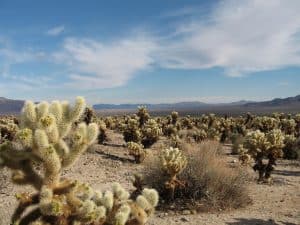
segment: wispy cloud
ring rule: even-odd
[[[163,67],[171,68],[194,69],[199,69],[217,67],[224,67],[227,75],[234,76],[238,76],[252,72],[275,69],[293,65],[300,66],[300,1],[294,0],[287,1],[283,0],[266,1],[262,0],[247,0],[243,1],[235,0],[227,0],[220,3],[211,13],[207,20],[195,19],[191,22],[184,22],[176,28],[176,38],[169,41],[167,45],[163,45],[160,51],[158,60]]]
[[[50,29],[45,33],[48,35],[53,36],[57,36],[64,32],[65,30],[65,28],[62,24],[61,26],[57,26]]]
[[[21,64],[29,62],[37,62],[42,60],[45,59],[45,53],[41,51],[34,51],[31,49],[22,50],[18,50],[6,44],[1,45],[3,46],[0,45],[0,77],[9,77],[10,71],[11,66],[18,64]]]
[[[54,55],[56,62],[60,63],[67,64],[71,73],[69,77],[71,81],[68,86],[83,88],[106,88],[115,87],[123,85],[139,71],[147,68],[154,62],[151,54],[157,46],[151,41],[146,39],[142,38],[131,38],[109,43],[101,43],[103,42],[87,39],[70,38],[66,40],[63,45],[63,50]]]
[[[273,70],[291,66],[300,66],[300,0],[275,0],[271,1],[259,0],[225,0],[220,2],[203,15],[203,9],[195,7],[187,7],[177,11],[164,14],[169,19],[176,17],[173,30],[168,28],[159,34],[153,29],[151,33],[156,35],[146,35],[142,32],[127,36],[120,37],[116,40],[112,38],[112,41],[100,41],[95,38],[66,38],[61,45],[62,49],[58,50],[53,49],[46,53],[27,50],[17,50],[0,45],[0,74],[9,74],[10,65],[32,61],[37,61],[54,57],[56,63],[60,64],[64,70],[68,71],[62,82],[57,82],[70,88],[93,89],[110,88],[124,85],[138,73],[150,68],[186,69],[187,70],[220,67],[225,70],[226,75],[235,77],[259,71]],[[65,27],[61,25],[50,29],[45,33],[55,37],[65,31]],[[188,15],[189,19],[183,20],[177,19]],[[19,81],[26,83],[25,79]]]

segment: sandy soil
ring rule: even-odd
[[[278,224],[293,225],[300,224],[300,163],[291,161],[280,160],[274,174],[274,185],[267,185],[257,184],[254,178],[256,175],[250,168],[250,182],[248,187],[253,203],[245,208],[232,211],[208,213],[202,213],[194,215],[187,215],[187,213],[162,212],[158,211],[149,221],[148,225],[177,225],[181,224],[200,225],[220,225],[224,224],[233,225],[274,225]],[[84,154],[72,169],[65,171],[64,175],[74,179],[79,179],[89,183],[95,188],[103,190],[108,189],[111,183],[118,181],[129,190],[133,189],[131,182],[132,174],[137,172],[143,168],[143,165],[134,164],[131,159],[126,153],[126,149],[122,147],[123,142],[119,134],[110,134],[112,144],[106,146],[100,145],[96,145],[91,148],[88,153]],[[0,225],[8,225],[10,217],[17,203],[13,193],[31,191],[30,187],[18,187],[6,182],[2,175],[2,180],[0,180]],[[230,164],[238,163],[233,156],[226,155],[226,161]],[[8,175],[8,170],[3,170],[4,175]],[[154,145],[154,149],[159,147],[161,143]]]

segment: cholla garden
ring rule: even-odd
[[[36,192],[30,193],[16,193],[18,203],[11,219],[12,225],[145,225],[156,208],[178,211],[188,208],[200,212],[204,204],[209,210],[222,210],[243,207],[251,203],[246,187],[247,180],[243,175],[249,164],[257,173],[257,183],[272,184],[272,173],[275,169],[277,161],[282,158],[295,160],[300,156],[300,114],[295,115],[274,113],[270,116],[256,116],[249,113],[245,116],[233,117],[219,117],[213,114],[194,117],[189,116],[181,117],[174,111],[169,116],[151,117],[146,107],[139,107],[136,114],[101,118],[91,108],[87,108],[84,98],[78,97],[72,106],[67,102],[38,103],[26,102],[18,120],[12,116],[0,118],[0,166],[11,170],[13,183],[19,185],[31,185]],[[118,183],[113,183],[107,191],[95,190],[87,183],[77,180],[62,178],[62,173],[73,165],[79,157],[95,144],[103,147],[110,144],[119,146],[107,148],[112,151],[125,150],[120,154],[129,155],[127,161],[143,165],[125,164],[129,167],[136,167],[140,169],[133,182],[135,189],[131,194]],[[224,161],[224,144],[230,147],[233,155],[241,160],[232,168]],[[117,136],[121,137],[122,144],[108,143]],[[114,156],[109,151],[106,155]],[[98,155],[88,155],[93,158]]]
[[[104,192],[92,189],[90,185],[76,180],[62,179],[61,174],[64,169],[70,167],[87,149],[98,138],[98,126],[94,123],[75,123],[81,116],[85,108],[85,99],[78,97],[73,107],[67,102],[61,102],[55,101],[50,104],[43,102],[37,104],[26,102],[22,112],[19,129],[12,140],[4,141],[0,146],[0,167],[7,167],[13,170],[12,181],[20,185],[31,185],[36,189],[35,193],[25,193],[17,194],[18,204],[10,222],[16,225],[46,225],[50,224],[75,225],[144,225],[158,203],[158,193],[152,189],[144,189],[136,199],[131,199],[129,193],[118,183],[112,184],[112,189]],[[37,172],[37,167],[42,168],[43,174]]]

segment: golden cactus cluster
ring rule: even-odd
[[[182,151],[177,148],[169,147],[171,148],[165,149],[163,150],[161,154],[161,162],[163,170],[165,170],[171,177],[178,175],[186,167],[187,163],[187,159],[182,152]]]
[[[17,132],[18,130],[18,126],[17,124],[18,122],[16,118],[8,116],[0,118],[0,143],[5,141],[6,140],[12,140]]]
[[[165,183],[165,187],[168,192],[169,197],[167,197],[171,200],[174,199],[175,189],[179,187],[183,187],[184,183],[179,180],[177,176],[186,168],[188,162],[186,157],[182,152],[182,151],[177,148],[169,147],[171,148],[165,149],[163,150],[160,157],[161,157],[161,162],[162,168],[169,177]]]
[[[142,142],[145,147],[149,147],[157,141],[159,141],[158,140],[162,133],[162,129],[160,128],[158,123],[153,119],[149,119],[145,124],[141,132],[143,137],[142,138]]]
[[[138,163],[139,163],[143,162],[146,156],[146,151],[144,150],[144,146],[142,144],[134,142],[128,142],[127,145],[127,147],[129,151],[129,155],[131,155],[135,158],[135,162]]]
[[[130,194],[118,184],[114,184],[111,191],[101,192],[93,190],[88,184],[61,178],[61,174],[64,168],[71,166],[86,149],[98,138],[98,125],[94,123],[76,123],[85,110],[85,99],[78,97],[73,107],[67,102],[61,102],[55,101],[50,104],[46,102],[35,104],[29,101],[25,103],[20,120],[20,128],[12,141],[6,141],[0,145],[0,161],[1,167],[7,167],[13,170],[12,176],[13,182],[24,185],[28,184],[33,186],[37,192],[32,194],[17,194],[19,204],[12,218],[12,224],[59,224],[128,225],[144,225],[158,203],[158,195],[156,191],[151,189],[146,189],[134,200],[130,198]],[[36,171],[36,165],[43,169],[43,174]]]

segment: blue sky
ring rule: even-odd
[[[228,102],[242,100],[265,100],[277,97],[286,97],[300,94],[300,0],[217,0],[213,1],[195,0],[159,0],[143,1],[137,0],[115,1],[86,0],[88,1],[64,0],[41,1],[37,0],[0,0],[0,96],[17,99],[45,100],[64,99],[70,100],[79,95],[85,96],[90,103],[153,103],[187,101]]]

